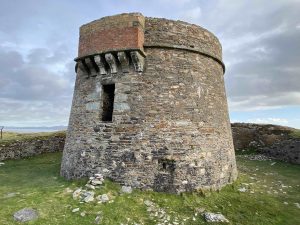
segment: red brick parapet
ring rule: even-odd
[[[79,58],[88,55],[93,55],[99,53],[111,52],[115,52],[125,50],[138,50],[143,51],[144,37],[144,33],[145,19],[143,15],[139,13],[129,13],[127,14],[123,14],[112,16],[105,17],[87,24],[81,26],[80,31],[79,49],[78,56]]]

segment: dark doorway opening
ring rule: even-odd
[[[112,121],[113,110],[114,100],[115,84],[110,84],[106,85],[103,85],[102,105],[102,121]]]

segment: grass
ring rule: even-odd
[[[21,133],[5,131],[3,134],[2,139],[0,139],[0,144],[4,144],[13,142],[20,141],[36,139],[46,139],[52,136],[56,136],[58,135],[65,136],[65,131],[49,132],[45,132],[27,133]]]
[[[214,212],[220,212],[229,220],[231,225],[295,225],[300,224],[300,209],[293,203],[300,203],[300,166],[279,162],[271,166],[271,161],[251,161],[238,157],[239,178],[234,184],[226,186],[219,192],[195,193],[189,193],[178,195],[146,191],[134,190],[132,194],[119,194],[120,186],[106,179],[103,188],[97,190],[97,194],[107,193],[115,202],[105,204],[91,203],[82,204],[78,201],[72,199],[72,194],[66,192],[66,188],[75,189],[84,185],[87,180],[67,181],[59,177],[61,153],[50,153],[27,159],[5,161],[5,165],[0,166],[0,225],[18,224],[12,218],[13,213],[25,207],[35,208],[39,213],[39,218],[26,224],[57,225],[78,225],[93,224],[98,211],[102,212],[102,224],[108,225],[125,224],[147,224],[151,225],[158,224],[149,214],[143,200],[150,200],[169,214],[171,218],[177,217],[180,224],[193,225],[206,224],[201,214],[195,215],[197,208],[203,208],[207,211]],[[241,187],[246,187],[248,192],[242,193],[237,190]],[[19,193],[12,197],[7,197],[7,194],[13,192]],[[80,212],[72,213],[72,209],[79,207]],[[83,217],[79,214],[84,211],[88,213]]]
[[[294,137],[295,138],[300,138],[300,130],[298,129],[293,130],[290,134],[290,136]]]

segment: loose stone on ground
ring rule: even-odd
[[[81,209],[78,208],[76,208],[72,210],[73,213],[77,212]]]
[[[128,193],[128,194],[132,193],[132,189],[131,186],[122,186],[121,191],[123,193]]]
[[[90,202],[94,201],[94,197],[95,193],[92,191],[83,191],[81,194],[81,199],[85,202]]]
[[[38,218],[38,214],[37,211],[31,208],[24,208],[14,213],[13,217],[14,219],[15,220],[19,222],[25,222],[33,220]]]
[[[262,161],[271,161],[272,159],[272,158],[261,154],[258,154],[254,155],[240,155],[237,157],[244,158],[249,160]]]
[[[104,195],[100,195],[95,198],[98,200],[98,203],[105,203],[109,201],[109,198],[107,194],[102,194]]]
[[[229,222],[221,213],[217,213],[205,212],[204,215],[205,220],[208,222],[216,222],[229,223]]]
[[[244,187],[242,187],[237,190],[240,192],[246,192],[248,190]]]
[[[83,189],[80,188],[76,189],[73,193],[73,199],[76,200],[79,198],[82,190]]]
[[[15,196],[20,194],[20,192],[13,192],[9,193],[8,192],[5,196],[4,194],[4,198],[8,198],[15,197]]]

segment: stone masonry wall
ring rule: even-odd
[[[145,21],[145,40],[144,47],[157,47],[170,48],[185,49],[190,51],[197,52],[203,54],[207,54],[208,57],[212,57],[220,63],[222,64],[222,49],[221,45],[219,41],[212,33],[207,30],[203,28],[199,29],[199,26],[180,21],[176,21],[158,18],[147,18]]]
[[[59,134],[55,134],[48,136],[45,137],[43,136],[25,140],[16,140],[8,142],[0,142],[0,161],[11,159],[17,159],[34,156],[37,155],[44,153],[62,151],[64,147],[65,139],[65,134],[60,132]]]
[[[296,129],[288,127],[269,124],[262,124],[240,123],[233,123],[232,125],[233,140],[236,151],[240,151],[248,149],[254,149],[259,152],[263,154],[267,155],[275,159],[292,163],[300,164],[300,138],[292,135],[296,130]]]
[[[221,51],[219,43],[214,41],[201,46],[204,53],[197,51],[191,51],[187,45],[189,38],[196,44],[193,38],[196,34],[192,32],[178,35],[176,40],[171,30],[176,29],[179,34],[182,27],[191,27],[196,30],[196,26],[182,22],[149,18],[145,17],[145,41],[144,50],[145,54],[143,72],[137,72],[133,60],[129,60],[129,69],[125,74],[122,64],[117,61],[115,74],[106,64],[107,73],[87,77],[85,70],[78,70],[76,80],[71,113],[62,163],[61,175],[69,179],[88,176],[98,172],[122,184],[144,189],[153,189],[157,191],[178,192],[189,191],[199,189],[218,189],[234,180],[237,176],[234,152],[228,114],[223,75],[223,66],[214,55]],[[100,121],[103,110],[103,86],[107,84],[115,84],[113,118],[111,122]],[[172,47],[163,45],[161,35],[165,41],[169,38],[176,44]],[[208,32],[198,26],[199,32]],[[213,50],[209,57],[205,54]],[[180,47],[176,47],[177,43],[182,43]]]

